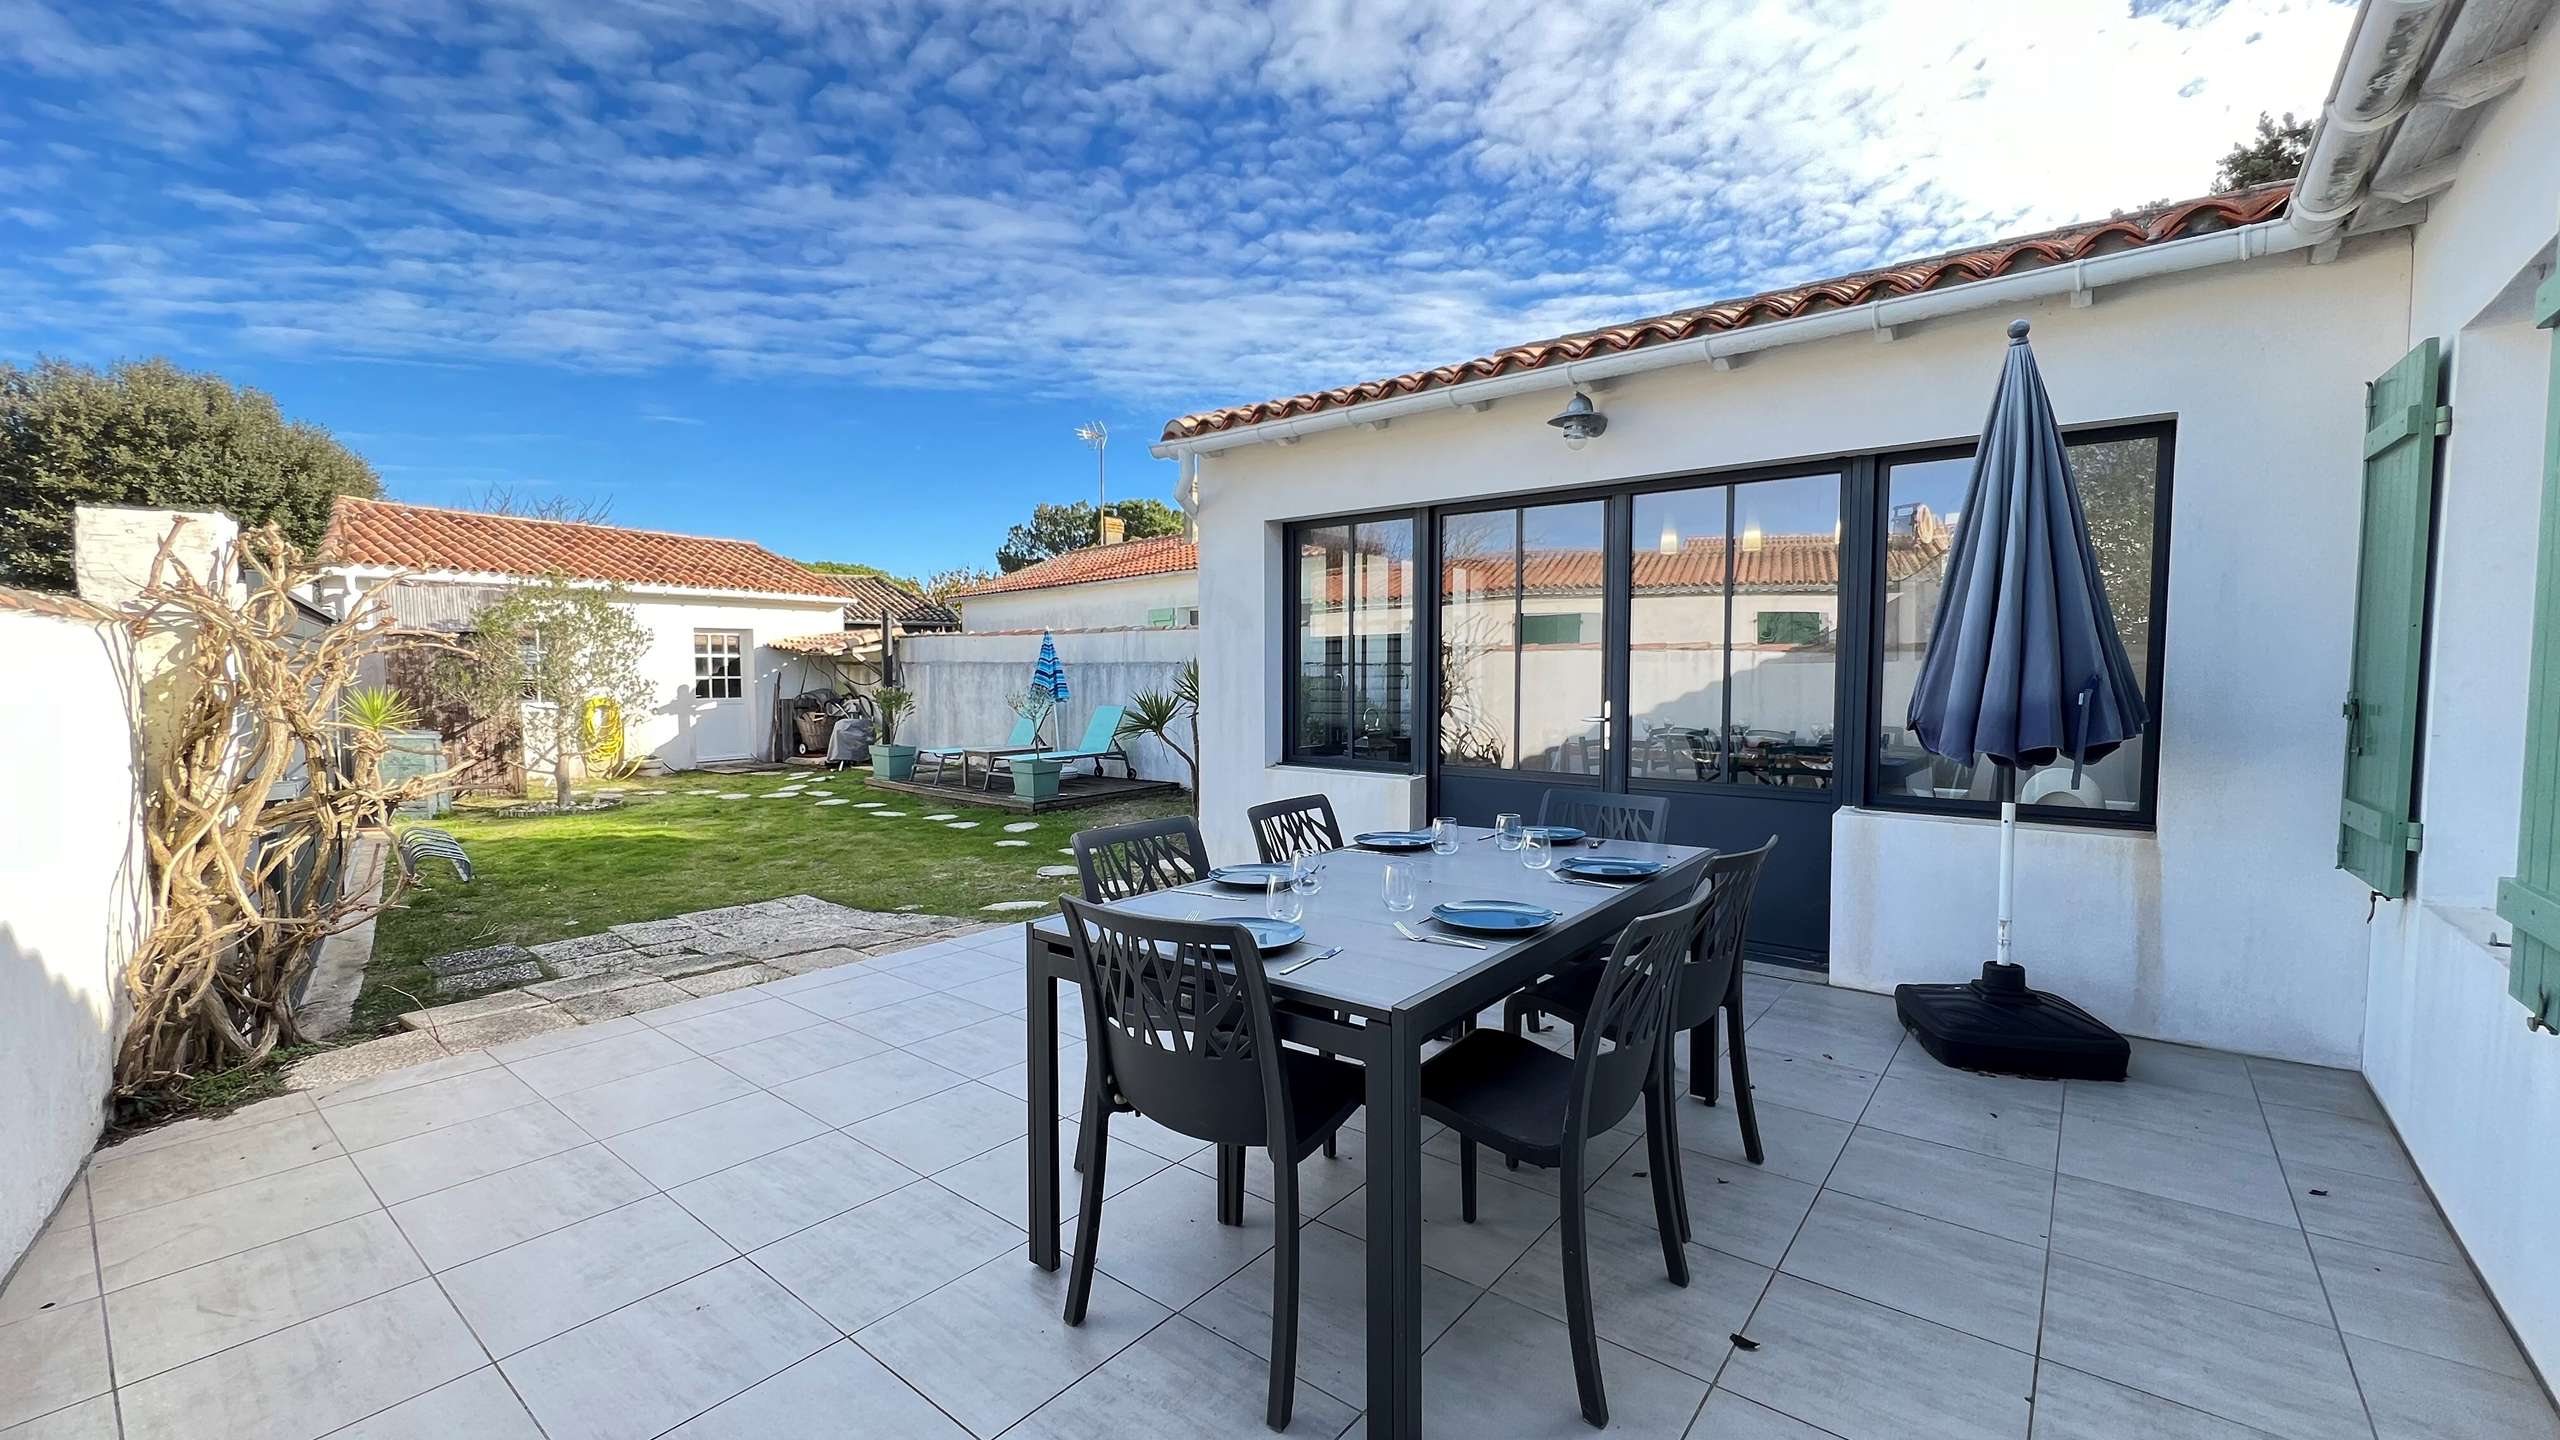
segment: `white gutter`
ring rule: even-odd
[[[1723,365],[1758,351],[1858,333],[1888,339],[1894,326],[2064,295],[2084,304],[2090,293],[2106,285],[2202,269],[2332,243],[2360,202],[2396,123],[2424,99],[2417,88],[2440,32],[2460,0],[2365,0],[2320,116],[2294,195],[2281,219],[1920,293],[1529,371],[1152,444],[1152,455],[1185,460],[1185,487],[1196,504],[1197,457],[1244,446],[1295,439],[1352,425],[1379,425],[1403,415],[1488,406],[1498,399],[1705,361]]]
[[[1855,306],[1720,331],[1699,337],[1401,396],[1157,443],[1150,452],[1160,458],[1185,460],[1244,446],[1294,439],[1356,425],[1373,425],[1406,415],[1483,407],[1507,397],[1568,388],[1645,372],[1704,362],[1726,363],[1760,351],[1851,335],[1873,336],[1897,326],[2058,296],[2078,296],[2114,284],[2227,265],[2307,247],[2319,239],[2279,219]]]
[[[2316,125],[2285,221],[2316,242],[2338,234],[2367,195],[2367,187],[2399,122],[2425,98],[2418,87],[2445,23],[2459,7],[2459,0],[2364,0]]]

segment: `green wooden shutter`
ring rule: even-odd
[[[2516,875],[2500,883],[2496,910],[2516,927],[2510,957],[2510,990],[2541,1026],[2560,1025],[2560,1008],[2552,992],[2560,987],[2560,274],[2544,282],[2535,299],[2536,324],[2554,331],[2541,509],[2538,566],[2528,689],[2518,867]]]
[[[2439,340],[2430,338],[2366,388],[2361,549],[2349,694],[2344,705],[2347,741],[2336,863],[2388,898],[2404,894],[2409,855],[2419,848],[2420,828],[2412,819],[2414,766],[2437,442],[2448,416],[2438,403],[2442,370]]]

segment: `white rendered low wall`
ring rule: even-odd
[[[0,1276],[26,1248],[87,1156],[102,1126],[120,1017],[118,976],[144,926],[147,893],[127,640],[118,628],[45,614],[0,608],[0,657],[11,674],[33,681],[0,689],[0,748],[12,761],[0,774],[0,966]]]

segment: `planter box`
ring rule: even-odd
[[[1058,761],[1026,759],[1018,759],[1009,763],[1015,795],[1019,798],[1035,802],[1054,800],[1058,797],[1064,764]]]
[[[893,780],[909,780],[912,776],[918,751],[911,746],[875,744],[870,747],[870,755],[874,774],[881,778]]]

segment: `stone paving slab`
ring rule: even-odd
[[[532,946],[531,953],[546,964],[557,967],[565,963],[625,955],[633,949],[632,941],[608,931]]]
[[[516,945],[493,945],[429,958],[425,963],[430,970],[440,978],[535,961],[536,957],[529,951]]]
[[[585,995],[598,994],[650,983],[652,976],[624,971],[605,971],[564,977],[525,986],[525,992],[553,1001],[561,1001]]]
[[[450,1050],[457,1051],[485,1048],[581,1024],[578,1018],[555,1006],[536,1000],[532,1006],[435,1026],[434,1031]]]
[[[503,987],[542,980],[544,972],[539,961],[528,958],[519,962],[439,976],[434,987],[438,995],[469,995]]]
[[[591,1023],[654,1010],[695,998],[667,981],[651,978],[639,985],[577,997],[559,1002],[558,1008],[582,1023]]]
[[[762,964],[746,964],[672,981],[676,988],[697,997],[723,993],[785,977],[787,972]]]

